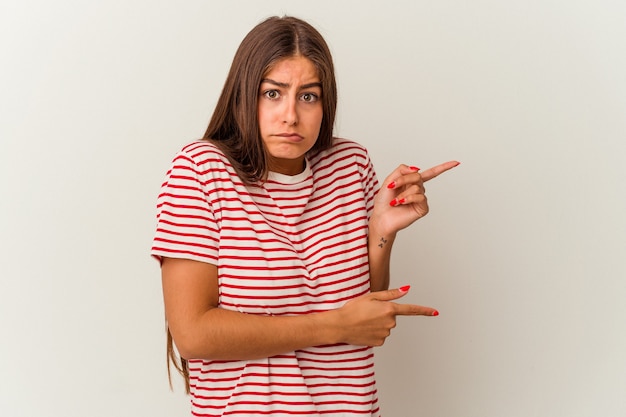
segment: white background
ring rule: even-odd
[[[432,213],[401,235],[394,249],[393,286],[413,285],[405,301],[435,306],[442,314],[437,318],[403,318],[384,347],[377,350],[379,387],[384,415],[441,417],[626,416],[626,3],[620,0],[438,1],[244,1],[236,2],[127,0],[89,1],[2,0],[0,12],[0,416],[184,416],[189,409],[179,385],[170,393],[165,368],[163,313],[158,265],[148,255],[155,223],[155,197],[172,156],[181,146],[203,134],[238,43],[254,25],[267,16],[286,13],[310,20],[326,37],[335,57],[341,99],[336,133],[368,146],[381,180],[400,162],[426,167],[454,158],[462,165],[427,184]]]

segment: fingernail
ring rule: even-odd
[[[393,181],[387,185],[388,190],[389,189],[391,189],[395,188],[396,184],[395,181]]]
[[[418,171],[421,169],[415,166],[410,166],[409,168],[414,171]]]
[[[434,310],[432,314],[432,316],[438,316],[439,314],[440,313],[436,310]]]
[[[410,285],[406,285],[401,287],[400,286],[399,290],[404,293],[408,292],[410,288]]]
[[[398,200],[398,204],[404,204],[406,202],[405,198],[401,198],[403,199]]]
[[[397,199],[393,199],[390,203],[391,206],[393,207],[399,204],[398,200]]]
[[[455,167],[459,165],[460,165],[460,161],[459,163],[458,160],[454,166]]]

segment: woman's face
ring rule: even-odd
[[[323,117],[323,111],[321,98],[322,88],[316,69],[312,62],[306,58],[299,56],[295,56],[277,62],[262,80],[259,90],[258,117],[261,136],[267,150],[271,156],[270,165],[270,170],[279,173],[289,175],[295,175],[302,172],[304,168],[304,156],[314,145],[318,137]]]

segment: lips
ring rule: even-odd
[[[282,133],[274,135],[278,137],[284,138],[291,141],[300,141],[304,139],[302,136],[296,133]]]

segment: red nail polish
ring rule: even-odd
[[[410,166],[409,168],[414,171],[418,171],[421,169],[415,166]]]
[[[393,199],[390,203],[391,206],[394,207],[397,205],[398,205],[398,201],[397,199]]]
[[[410,287],[410,285],[406,285],[399,288],[400,291],[405,293],[409,291]]]
[[[395,181],[393,181],[387,185],[388,190],[389,189],[391,189],[395,188]]]
[[[439,314],[439,313],[436,309],[434,312],[433,310],[432,316],[438,316]]]
[[[398,204],[403,204],[407,201],[403,198],[399,200],[398,199]]]

